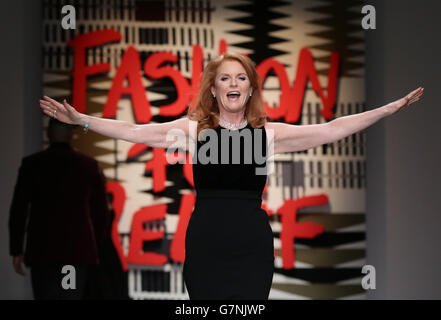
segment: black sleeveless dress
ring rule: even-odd
[[[266,181],[267,175],[255,171],[265,168],[266,163],[255,157],[254,151],[260,142],[261,154],[266,155],[266,135],[265,128],[254,129],[249,125],[234,132],[219,126],[214,130],[218,138],[218,163],[207,163],[199,159],[204,150],[203,145],[209,141],[198,141],[195,149],[199,157],[193,164],[193,174],[196,193],[196,203],[186,231],[185,250],[186,255],[183,270],[184,281],[191,300],[210,299],[253,299],[264,300],[268,299],[274,271],[274,258],[273,235],[267,214],[261,207],[262,194]],[[250,140],[240,139],[240,148],[233,148],[233,144],[230,140],[228,165],[220,154],[226,150],[221,147],[221,131],[245,136],[244,131],[250,131],[253,152],[252,161],[246,161],[244,147],[250,145]],[[240,151],[240,163],[232,162],[236,151]],[[205,154],[210,155],[211,150]]]

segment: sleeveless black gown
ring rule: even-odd
[[[221,150],[218,156],[219,164],[202,164],[198,159],[193,165],[193,174],[196,193],[196,203],[187,228],[185,244],[186,255],[183,270],[184,281],[191,300],[238,299],[251,299],[264,300],[268,299],[274,271],[274,258],[273,235],[267,214],[261,207],[262,194],[268,175],[256,175],[256,168],[265,167],[265,162],[257,161],[253,155],[252,163],[244,162],[244,140],[241,138],[241,156],[239,165],[232,163],[232,148],[230,145],[230,164],[221,164]],[[254,149],[256,140],[261,142],[264,156],[266,152],[266,133],[264,127],[254,130],[249,124],[244,128],[235,131],[250,130]],[[221,141],[220,136],[222,130],[229,130],[218,126],[215,130],[218,137],[219,149]],[[197,141],[196,153],[208,140],[204,142]],[[259,129],[262,139],[257,139],[256,134]]]

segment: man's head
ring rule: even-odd
[[[57,120],[53,118],[50,118],[49,124],[47,130],[47,135],[51,144],[53,143],[60,142],[65,142],[70,143],[73,137],[74,130],[77,126],[64,123]]]

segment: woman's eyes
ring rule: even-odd
[[[240,80],[244,81],[248,78],[245,77],[239,77]],[[222,76],[221,81],[224,81],[228,79],[228,77],[223,77]]]

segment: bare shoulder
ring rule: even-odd
[[[285,128],[290,125],[285,123],[279,122],[275,122],[267,121],[265,125],[265,129],[270,129],[278,131],[285,129]]]
[[[265,130],[275,130],[280,127],[278,122],[273,122],[267,121],[265,124]]]

